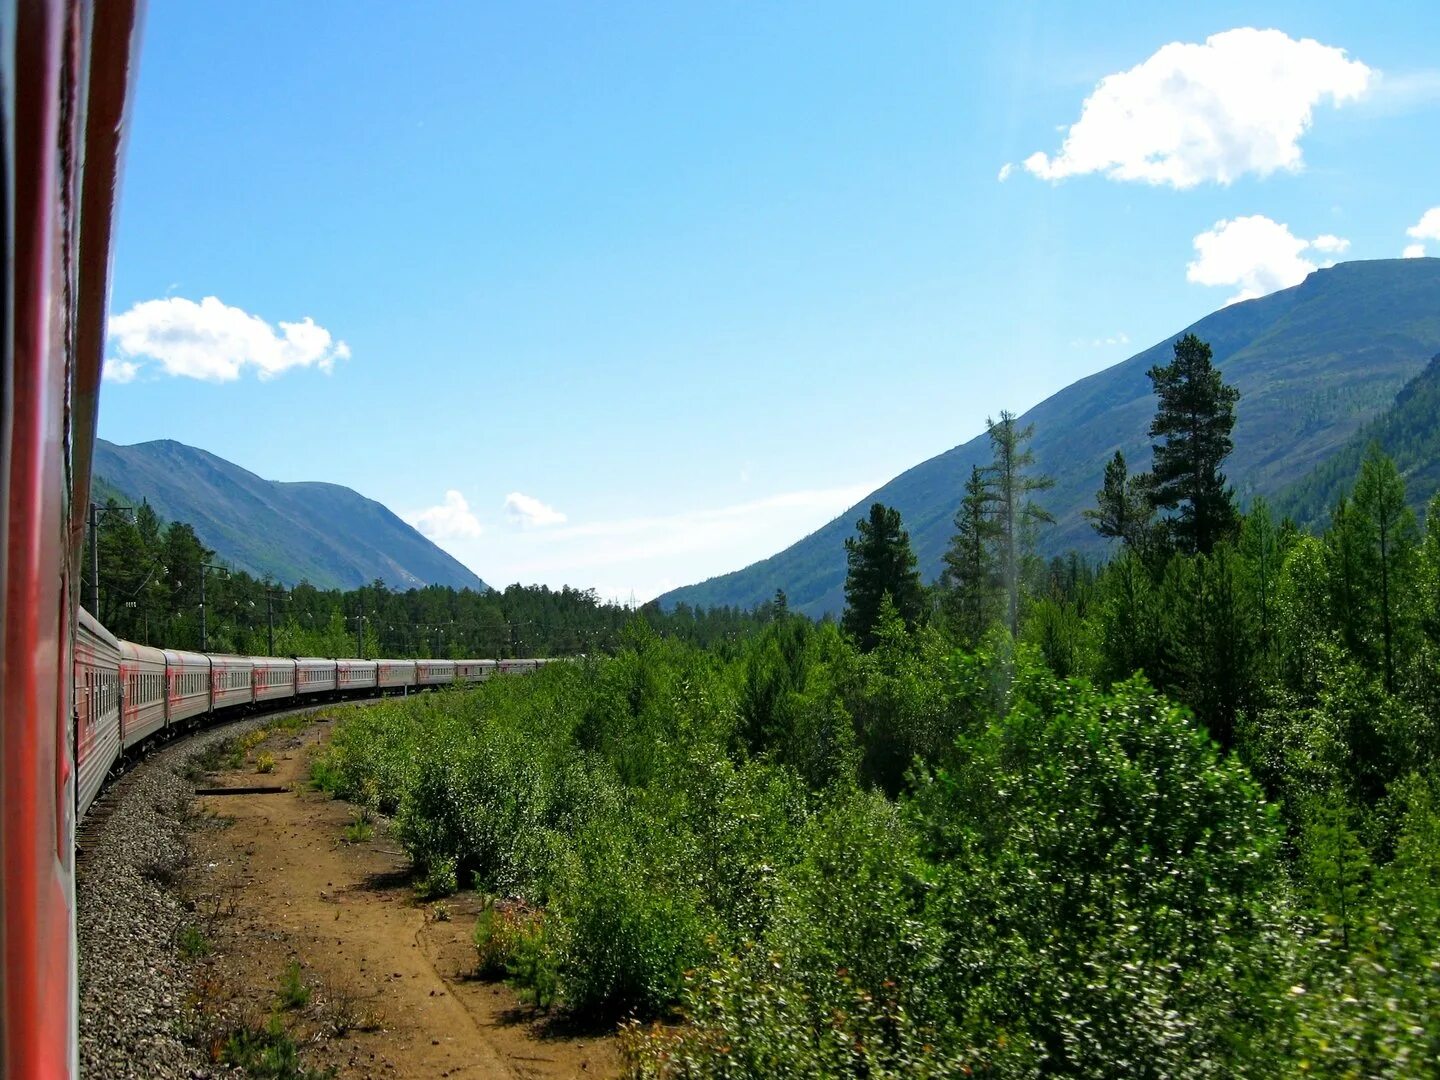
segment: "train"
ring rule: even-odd
[[[112,772],[156,742],[196,728],[208,722],[237,717],[247,713],[350,698],[394,695],[483,682],[493,677],[530,673],[552,659],[381,659],[245,656],[157,648],[117,639],[83,607],[79,611],[74,653],[74,741],[76,818],[83,817]]]

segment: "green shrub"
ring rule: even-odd
[[[311,996],[310,988],[304,979],[302,967],[298,962],[292,960],[284,968],[278,980],[279,986],[278,998],[281,1008],[289,1010],[301,1008],[309,1003]]]

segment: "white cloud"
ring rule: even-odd
[[[1336,107],[1363,95],[1376,73],[1361,62],[1347,59],[1344,51],[1308,38],[1296,40],[1280,31],[1238,28],[1211,36],[1202,44],[1173,42],[1164,46],[1136,67],[1104,77],[1083,104],[1079,120],[1069,127],[1061,149],[1053,158],[1039,151],[1024,160],[1025,168],[1038,177],[1054,181],[1099,172],[1113,179],[1189,188],[1206,181],[1228,184],[1248,172],[1264,176],[1279,170],[1297,171],[1303,167],[1300,139],[1311,125],[1313,109],[1328,98]]]
[[[535,498],[518,492],[513,492],[506,496],[504,508],[511,520],[522,528],[532,528],[559,525],[566,522],[568,516]]]
[[[1308,251],[1335,252],[1348,248],[1348,240],[1326,235],[1310,240],[1294,236],[1287,225],[1275,222],[1262,214],[1218,221],[1212,229],[1196,236],[1193,241],[1198,257],[1187,265],[1187,278],[1190,282],[1210,286],[1238,286],[1241,290],[1227,300],[1227,304],[1258,297],[1299,283],[1318,266],[1303,255]]]
[[[1006,181],[1012,175],[1014,168],[1013,163],[1005,163],[1000,168],[997,176],[997,180],[1002,183]]]
[[[484,530],[460,491],[452,489],[446,491],[443,503],[404,516],[407,521],[424,535],[437,542],[480,538]]]
[[[120,384],[132,382],[138,374],[140,369],[139,363],[111,358],[107,358],[103,361],[102,370],[102,379]]]
[[[314,366],[329,374],[337,360],[349,360],[349,347],[307,316],[299,322],[278,322],[279,333],[265,320],[210,296],[197,303],[179,296],[145,301],[110,319],[108,333],[119,364],[129,364],[130,378],[153,363],[166,374],[217,382],[235,381],[250,367],[264,380],[272,378],[290,368]]]
[[[1406,234],[1416,240],[1431,240],[1440,241],[1440,205],[1427,210],[1416,224],[1406,230]]]
[[[1426,253],[1424,245],[1420,244],[1412,244],[1407,246],[1403,249],[1402,258],[1420,258],[1425,257]]]

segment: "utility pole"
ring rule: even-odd
[[[222,572],[228,577],[228,569],[222,566],[214,564],[208,564],[201,562],[200,567],[200,604],[201,626],[201,652],[208,652],[208,631],[206,609],[205,590],[206,570],[216,570]]]
[[[100,507],[95,502],[89,502],[88,513],[90,534],[91,594],[91,605],[90,610],[97,620],[100,618],[99,603],[98,527]],[[135,508],[130,506],[117,506],[113,509],[133,512]],[[111,509],[109,506],[102,509]]]
[[[277,597],[277,591],[267,587],[265,596],[267,607],[267,656],[274,656],[273,602]],[[281,591],[278,596],[286,599],[290,598]]]

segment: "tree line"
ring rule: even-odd
[[[170,648],[255,655],[426,658],[571,656],[615,651],[625,625],[640,618],[657,631],[703,646],[739,641],[774,617],[771,604],[750,611],[729,607],[696,609],[682,604],[668,614],[652,603],[639,610],[601,600],[593,590],[514,584],[502,590],[477,591],[438,585],[395,591],[379,580],[351,590],[321,589],[303,580],[291,588],[226,565],[186,522],[163,522],[147,502],[127,512],[112,499],[98,513],[99,603],[95,614],[118,638]],[[90,549],[86,546],[81,599],[91,606]]]

